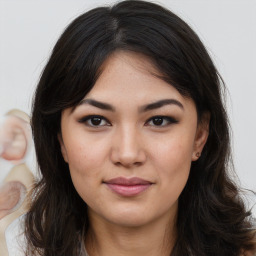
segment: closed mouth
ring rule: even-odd
[[[118,178],[111,179],[104,182],[110,190],[121,196],[126,196],[130,197],[131,196],[135,196],[141,193],[150,187],[153,183],[147,180],[142,179],[137,177],[128,178],[120,177],[116,177]]]

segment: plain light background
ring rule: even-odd
[[[227,104],[233,132],[233,155],[235,166],[243,187],[256,190],[256,77],[256,0],[203,0],[199,1],[191,0],[159,0],[154,2],[159,3],[170,9],[186,21],[198,34],[210,53],[226,84],[229,91],[227,99]],[[53,46],[65,27],[77,16],[87,10],[98,6],[111,4],[115,1],[97,0],[93,1],[83,0],[64,1],[58,0],[0,0],[0,116],[4,115],[9,109],[18,108],[30,114],[33,92],[41,72],[51,52]]]

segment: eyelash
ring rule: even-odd
[[[179,123],[177,122],[179,121],[174,118],[169,116],[154,116],[150,118],[146,121],[146,124],[150,123],[148,122],[153,122],[153,120],[160,119],[164,122],[165,120],[165,124],[164,125],[160,124],[162,125],[153,125],[151,126],[160,127],[166,127],[168,125]]]
[[[94,125],[91,123],[92,124],[88,124],[88,122],[91,122],[93,118],[97,118],[101,120],[101,121],[104,120],[105,120],[106,123],[107,121],[107,125],[105,126],[111,126],[110,122],[105,118],[103,116],[97,115],[91,115],[84,117],[78,121],[81,123],[83,123],[90,127],[94,127],[96,128],[101,127],[106,125]]]
[[[79,123],[83,123],[90,127],[98,128],[104,126],[111,126],[111,124],[105,117],[98,115],[90,115],[85,117],[79,120]],[[154,116],[150,118],[146,121],[146,126],[163,127],[165,127],[169,125],[178,123],[178,122],[175,118],[168,116],[162,116],[158,115],[160,116]],[[106,124],[100,125],[95,125],[91,123],[91,122],[93,118],[98,118],[101,123],[103,120],[107,123]],[[158,125],[154,124],[152,125],[148,124],[154,120],[156,121],[156,119],[160,119],[164,122],[165,122],[163,126],[162,124]],[[90,125],[89,123],[90,121]]]

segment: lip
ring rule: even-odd
[[[153,183],[149,181],[136,177],[128,178],[120,177],[116,177],[118,178],[111,179],[104,182],[111,190],[119,195],[129,197],[138,195],[150,187]]]

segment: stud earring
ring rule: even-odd
[[[199,158],[201,155],[200,151],[199,153],[198,151],[196,154],[196,158],[197,156]]]

